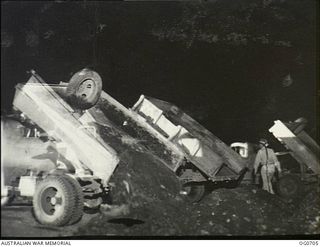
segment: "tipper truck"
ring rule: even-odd
[[[45,83],[42,78],[33,71],[31,76],[27,83],[17,85],[13,103],[16,116],[9,120],[4,118],[1,119],[1,199],[1,205],[5,204],[14,196],[28,197],[33,199],[34,214],[38,221],[43,224],[60,226],[74,223],[81,218],[84,206],[95,207],[107,200],[108,188],[108,182],[119,161],[116,153],[113,148],[106,144],[95,132],[94,126],[90,124],[95,121],[86,110],[96,103],[101,94],[102,82],[100,77],[96,72],[84,69],[73,76],[68,84],[64,83],[50,85]]]

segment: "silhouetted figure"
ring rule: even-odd
[[[281,171],[280,163],[277,158],[273,149],[269,148],[267,148],[268,144],[267,140],[263,139],[259,140],[260,148],[256,156],[254,164],[254,174],[257,174],[258,170],[261,165],[261,171],[260,169],[263,185],[263,190],[265,190],[272,194],[274,194],[274,192],[272,186],[272,179],[274,176],[276,169],[277,169],[280,175]]]

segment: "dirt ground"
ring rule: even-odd
[[[122,218],[112,220],[102,215],[94,218],[84,227],[79,228],[78,233],[91,235],[94,234],[105,235],[112,234],[116,235],[133,236],[199,236],[207,235],[214,236],[245,236],[288,235],[319,234],[319,216],[314,217],[310,214],[304,218],[299,218],[301,208],[296,208],[281,201],[276,197],[250,186],[242,186],[235,189],[220,189],[210,194],[202,201],[198,204],[190,204],[178,203],[169,205],[166,201],[159,204],[150,204],[143,210],[132,216],[127,216],[126,220]],[[319,206],[309,204],[310,210],[318,210],[319,215]],[[86,229],[91,228],[90,234]]]
[[[207,195],[199,204],[189,204],[178,200],[169,202],[165,201],[154,203],[150,202],[144,206],[134,210],[123,216],[113,217],[100,212],[92,214],[85,214],[81,221],[74,225],[63,227],[45,227],[36,222],[32,214],[32,205],[19,205],[2,208],[1,213],[1,236],[5,238],[16,237],[94,237],[105,238],[117,236],[183,236],[224,236],[284,236],[320,234],[319,199],[312,191],[306,195],[299,205],[285,203],[277,197],[260,190],[253,186],[244,185],[234,189],[219,189]]]
[[[74,234],[81,225],[84,225],[94,216],[89,214],[85,214],[81,221],[76,224],[71,226],[61,227],[52,227],[44,226],[38,223],[33,216],[32,208],[31,204],[20,204],[19,203],[1,208],[1,238],[34,238],[43,237],[52,238],[59,237],[74,236]]]

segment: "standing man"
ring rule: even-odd
[[[274,194],[274,193],[271,182],[276,170],[277,169],[280,175],[281,171],[280,163],[278,160],[273,149],[269,148],[266,147],[268,147],[268,143],[266,139],[262,139],[259,141],[260,147],[260,148],[256,156],[254,164],[254,174],[257,174],[258,170],[261,165],[261,174],[263,185],[263,190],[265,190],[272,194]]]

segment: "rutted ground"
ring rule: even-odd
[[[198,204],[186,205],[182,203],[170,204],[163,202],[159,204],[151,203],[144,209],[139,212],[128,216],[124,219],[112,220],[105,216],[101,215],[94,218],[84,227],[81,227],[78,232],[81,235],[107,235],[128,236],[132,235],[137,236],[147,236],[151,235],[156,236],[192,236],[209,235],[232,236],[284,235],[307,234],[314,234],[319,233],[319,217],[317,214],[309,215],[309,220],[306,218],[302,219],[300,214],[301,208],[297,206],[296,210],[291,206],[281,201],[276,197],[250,186],[244,186],[234,189],[220,189],[207,196],[202,202]],[[316,204],[308,205],[309,209],[316,210]]]
[[[306,195],[300,205],[286,204],[277,197],[266,193],[255,187],[245,185],[234,189],[219,189],[211,193],[198,204],[186,204],[182,201],[160,201],[147,203],[142,207],[132,210],[129,214],[117,217],[107,216],[101,213],[86,216],[76,225],[64,227],[43,227],[34,220],[31,211],[31,206],[15,207],[8,207],[1,210],[1,237],[36,237],[95,236],[108,238],[114,236],[198,236],[202,235],[223,236],[297,235],[312,234],[319,234],[319,214],[320,210],[319,196],[312,192]]]

